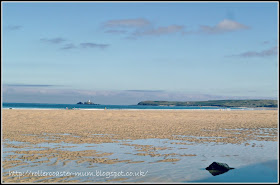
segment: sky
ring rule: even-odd
[[[130,105],[146,100],[189,101],[227,99],[278,99],[279,63],[278,49],[279,45],[278,30],[278,2],[262,2],[234,3],[226,2],[222,3],[198,2],[129,2],[106,2],[47,2],[1,2],[2,22],[1,28],[2,32],[2,102],[32,103],[74,103],[90,100],[95,103],[102,104]]]

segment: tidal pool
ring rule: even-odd
[[[192,182],[277,182],[278,174],[277,164],[278,162],[278,142],[272,141],[250,141],[240,144],[228,144],[211,142],[197,143],[185,141],[164,139],[142,139],[140,140],[119,140],[114,143],[104,143],[100,144],[88,143],[81,144],[65,143],[46,143],[34,144],[4,140],[3,147],[2,158],[4,162],[3,173],[5,178],[4,182],[22,182],[25,180],[35,182],[109,182],[113,181],[120,182],[179,182],[183,183]],[[215,161],[225,163],[236,169],[220,175],[212,176],[205,168]],[[37,172],[41,174],[45,172],[59,172],[59,176],[34,177],[30,177],[30,172],[38,176]],[[72,176],[66,176],[67,171]],[[15,172],[19,172],[16,176]]]

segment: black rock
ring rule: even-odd
[[[214,176],[219,175],[228,171],[232,169],[235,169],[230,167],[225,163],[214,162],[205,169],[207,170]]]

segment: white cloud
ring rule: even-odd
[[[205,33],[211,34],[215,34],[229,32],[240,30],[249,29],[249,27],[245,25],[239,23],[231,20],[226,19],[216,24],[218,25],[212,26],[208,26],[204,25],[200,26],[200,30],[198,31]]]

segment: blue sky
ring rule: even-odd
[[[278,98],[278,2],[262,3],[190,3],[186,2],[178,3],[165,2],[157,3],[126,3],[122,2],[114,3],[36,3],[2,2],[2,96],[4,102],[74,103],[90,99],[94,102],[102,104],[136,104],[140,101],[149,100],[169,100],[184,101],[217,99]]]

